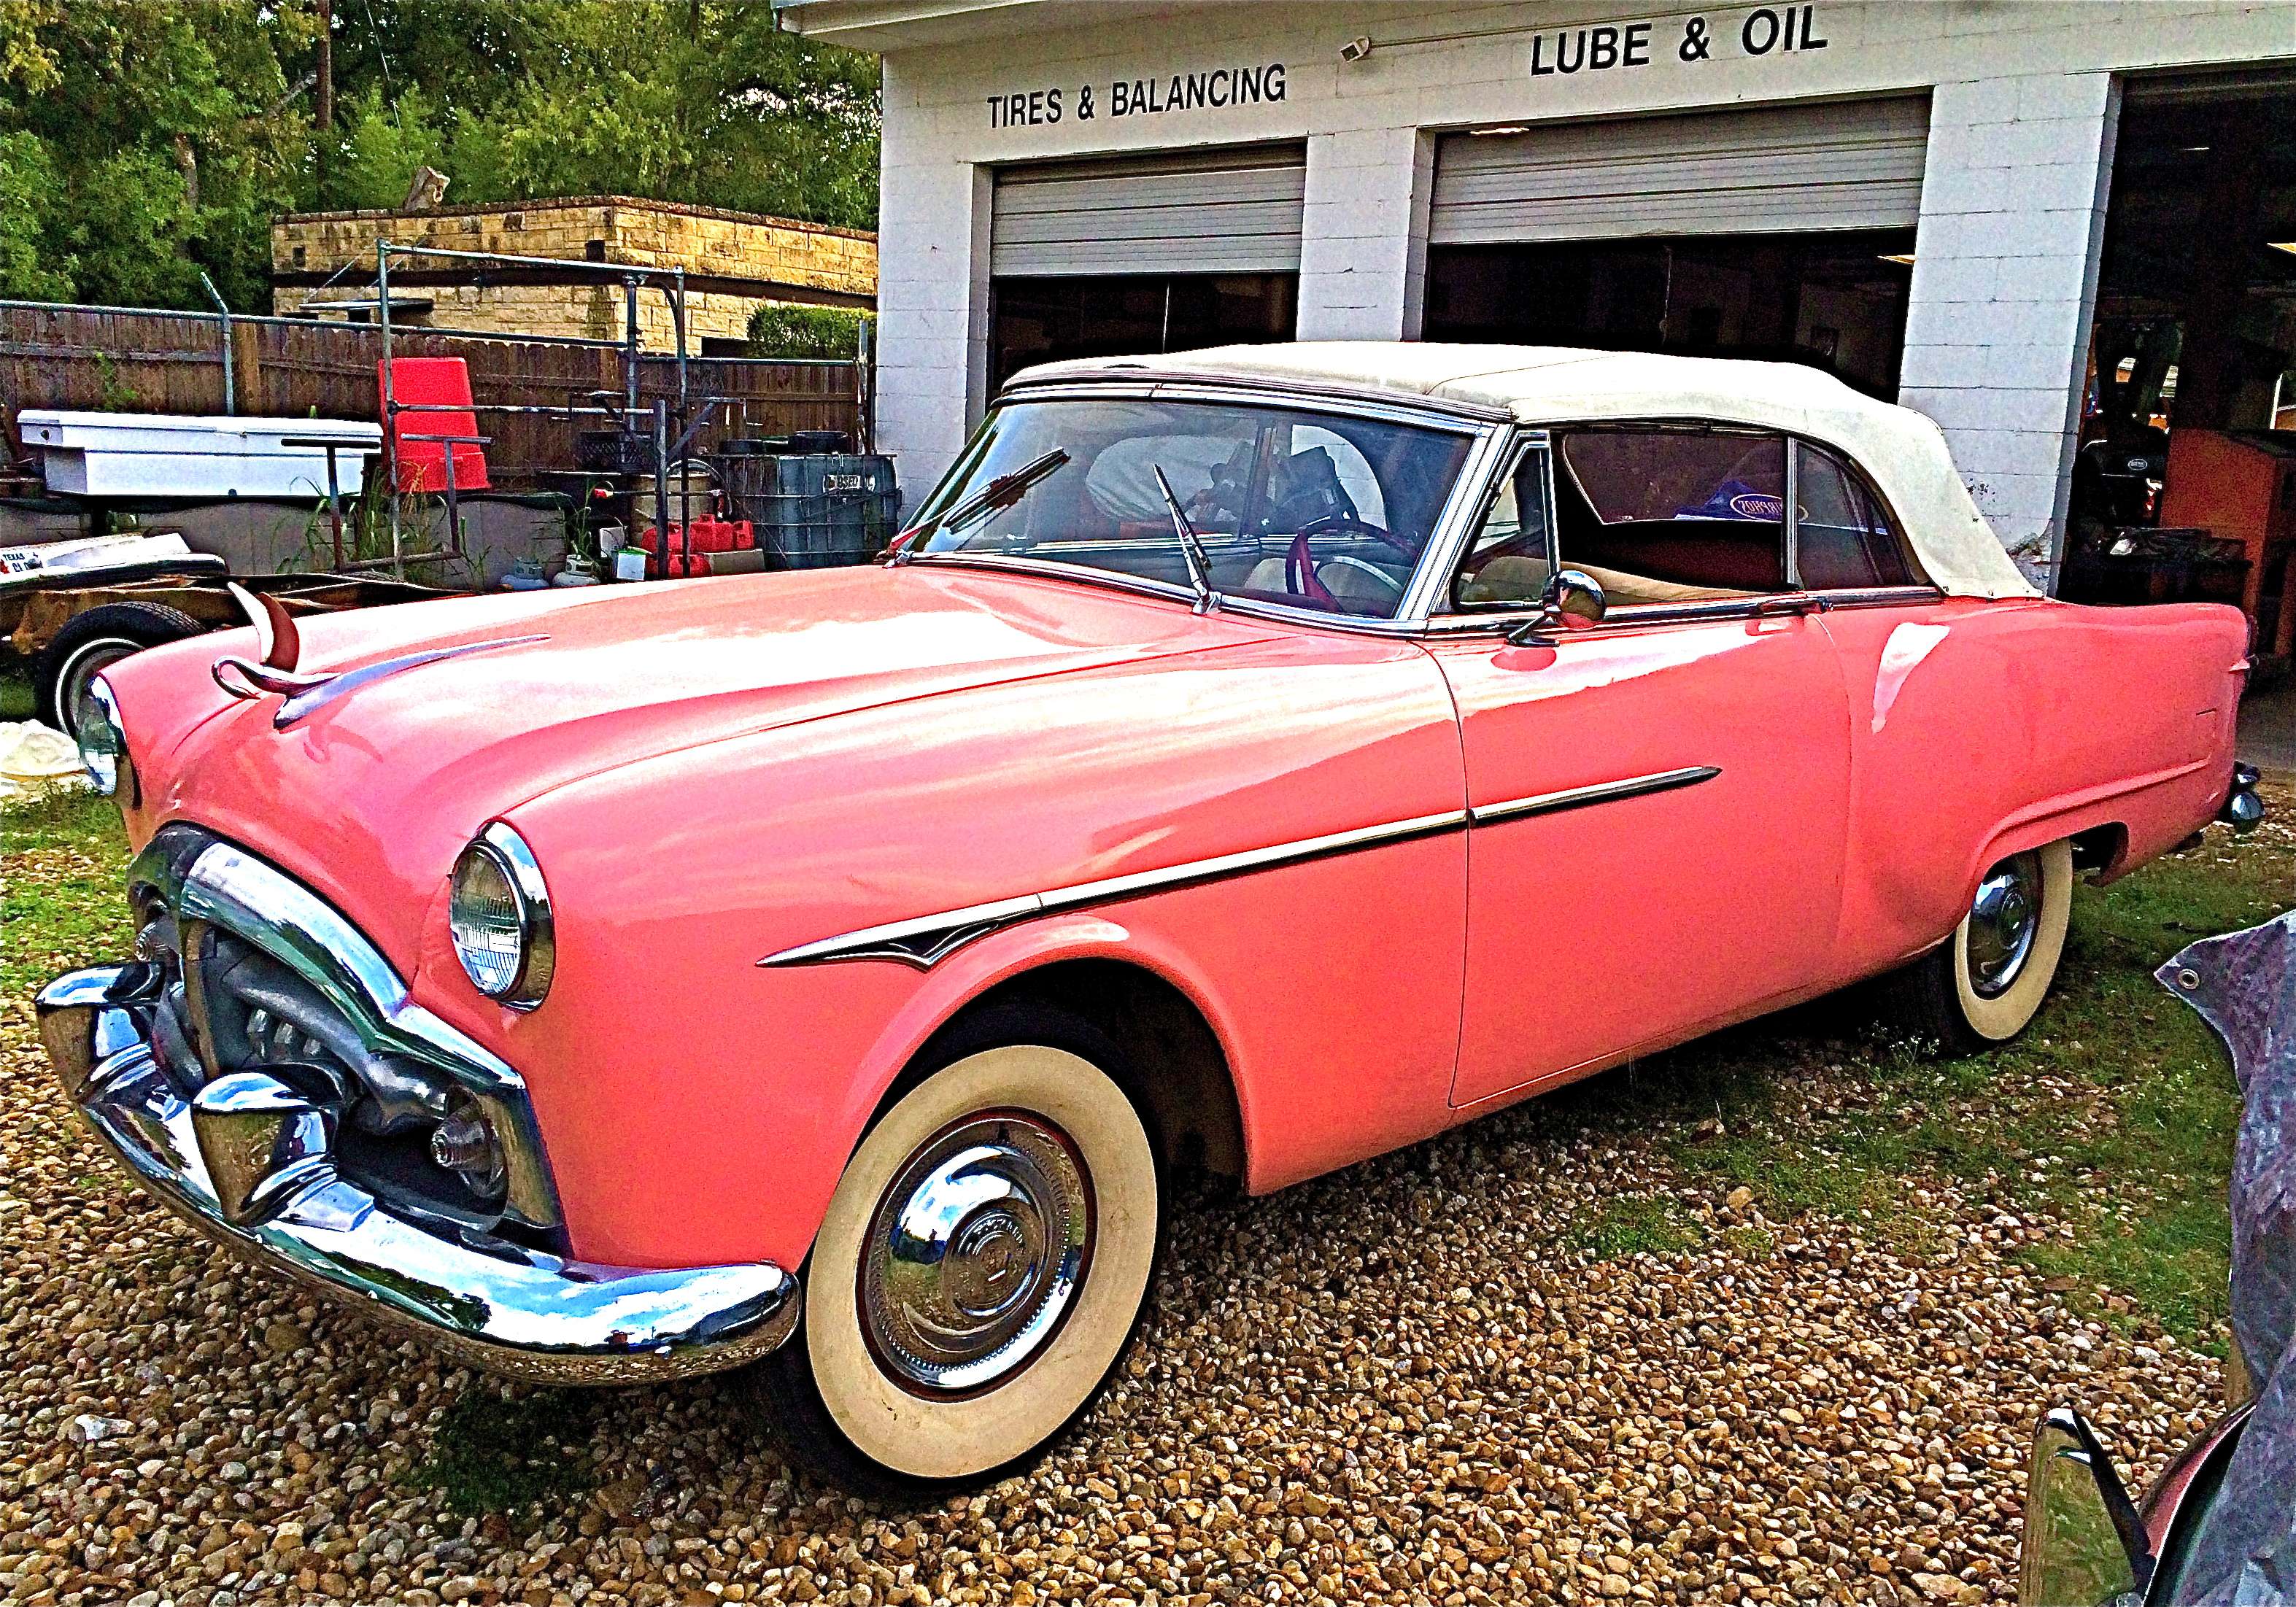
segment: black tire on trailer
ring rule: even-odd
[[[1141,1113],[1133,1058],[1096,1025],[1054,1006],[995,1004],[947,1033],[894,1089],[849,1160],[806,1267],[806,1304],[799,1329],[780,1350],[735,1376],[798,1464],[846,1490],[906,1505],[979,1487],[1034,1460],[1090,1406],[1121,1364],[1144,1319],[1165,1226],[1154,1138]],[[914,1234],[950,1235],[943,1254],[928,1259],[882,1253]]]
[[[74,733],[72,714],[92,677],[105,667],[142,650],[201,634],[205,627],[194,618],[175,608],[153,603],[127,601],[102,604],[72,617],[37,657],[34,673],[37,717],[68,734]]]

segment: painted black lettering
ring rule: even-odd
[[[1747,54],[1756,56],[1766,55],[1776,45],[1781,29],[1779,15],[1768,7],[1761,7],[1751,12],[1742,26],[1742,47]]]
[[[1257,103],[1263,99],[1262,74],[1256,69],[1238,69],[1236,72],[1236,104]]]
[[[1151,102],[1148,81],[1144,80],[1133,80],[1131,87],[1131,109],[1136,114],[1152,111],[1155,109]]]
[[[1636,67],[1647,64],[1652,23],[1637,22],[1627,25],[1621,62],[1626,67]]]
[[[1544,35],[1534,36],[1529,71],[1532,76],[1553,76],[1556,69],[1543,62]]]
[[[1057,88],[1049,91],[1047,96],[1048,112],[1047,122],[1053,124],[1058,124],[1062,119],[1062,91]]]
[[[1216,108],[1227,106],[1233,93],[1231,70],[1214,70],[1209,76],[1208,93],[1209,104]]]
[[[1264,70],[1264,81],[1267,100],[1272,102],[1283,102],[1286,97],[1285,69],[1281,62],[1269,64]]]
[[[1583,70],[1586,64],[1587,47],[1587,29],[1577,29],[1575,36],[1557,35],[1557,70],[1563,74],[1574,74]],[[1570,45],[1574,37],[1578,48],[1575,61],[1571,56]]]
[[[1591,30],[1588,52],[1588,66],[1594,70],[1607,70],[1617,66],[1619,56],[1619,37],[1617,28],[1604,24]]]
[[[992,129],[1001,127],[1002,96],[988,96],[987,100],[989,116],[990,126]]]
[[[1802,8],[1802,48],[1808,50],[1817,50],[1826,48],[1829,43],[1825,38],[1816,34],[1814,27],[1814,4],[1805,4]]]

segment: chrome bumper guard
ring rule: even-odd
[[[468,1363],[506,1375],[559,1384],[639,1383],[733,1367],[771,1351],[789,1338],[801,1308],[797,1279],[769,1263],[663,1271],[577,1263],[487,1234],[403,1213],[338,1174],[330,1160],[337,1114],[259,1070],[232,1071],[210,1079],[187,1102],[152,1055],[141,968],[127,965],[75,972],[52,981],[36,998],[41,1034],[61,1080],[86,1122],[149,1191],[196,1228],[225,1246],[354,1304]]]
[[[2263,800],[2256,790],[2261,779],[2260,771],[2251,764],[2235,764],[2227,793],[2217,816],[2218,821],[2230,824],[2236,833],[2243,834],[2254,829],[2265,817],[2266,810]]]

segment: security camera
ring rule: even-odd
[[[1340,54],[1342,61],[1349,62],[1360,61],[1369,54],[1373,47],[1373,41],[1368,36],[1359,36],[1350,40],[1341,47]]]

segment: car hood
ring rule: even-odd
[[[215,687],[209,669],[223,653],[254,653],[252,631],[201,638],[137,656],[111,672],[144,785],[137,827],[188,818],[244,841],[334,898],[388,950],[411,956],[424,910],[461,848],[492,818],[569,782],[698,744],[972,687],[1246,643],[1272,628],[1078,582],[917,564],[488,596],[389,607],[301,622],[300,672],[354,671],[417,655],[442,654],[353,685],[280,729],[281,698],[229,699]]]

